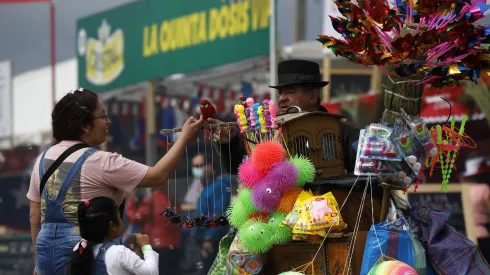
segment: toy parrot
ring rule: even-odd
[[[216,112],[215,108],[208,100],[202,99],[200,102],[200,108],[204,123],[205,124],[209,124],[208,122],[208,118],[216,118]],[[211,137],[211,132],[209,127],[205,127],[205,138],[208,139]]]
[[[215,118],[216,112],[215,107],[207,100],[204,99],[200,101],[200,107],[201,113],[203,117],[204,122],[206,123],[208,118]]]
[[[247,98],[243,96],[239,98],[239,104],[243,105],[246,109],[248,107],[247,102]]]

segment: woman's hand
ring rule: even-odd
[[[185,123],[182,129],[182,134],[181,138],[185,139],[186,143],[187,143],[194,140],[198,138],[201,128],[203,121],[202,114],[199,119],[200,120],[195,120],[195,118],[194,117],[190,117]]]

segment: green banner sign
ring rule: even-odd
[[[77,46],[79,86],[98,92],[110,90],[174,74],[188,73],[267,54],[269,50],[269,0],[251,0],[233,1],[211,0],[149,0],[134,2],[114,9],[77,20]]]

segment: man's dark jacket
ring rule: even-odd
[[[230,169],[230,163],[231,165],[231,173],[237,174],[238,167],[241,163],[246,152],[244,144],[242,138],[241,140],[238,135],[231,139],[230,144],[221,144],[221,160],[223,161],[223,165],[227,170]],[[344,162],[344,166],[348,173],[352,173],[354,170],[354,166],[356,158],[356,152],[351,145],[359,139],[359,134],[360,130],[344,123],[341,123],[341,137],[343,154]],[[320,106],[320,111],[325,112],[329,112],[322,106]],[[231,164],[230,161],[230,156],[231,158]]]

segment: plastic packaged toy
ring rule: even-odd
[[[386,167],[383,162],[378,159],[374,158],[362,158],[361,156],[363,152],[361,149],[362,147],[362,142],[356,142],[358,147],[357,148],[357,154],[355,166],[354,170],[354,174],[358,176],[373,175],[387,175],[391,173],[391,170]],[[363,141],[367,130],[362,129],[360,132],[359,140]]]
[[[432,157],[438,154],[438,150],[434,141],[431,137],[430,132],[426,125],[425,121],[422,118],[408,115],[403,109],[400,109],[402,114],[406,121],[408,125],[414,133],[416,138],[424,147],[427,152],[427,157]]]
[[[378,175],[380,180],[386,184],[394,186],[394,187],[407,188],[418,180],[419,176],[419,173],[415,173],[412,169],[407,162],[403,161],[401,162],[397,162],[383,161],[383,163],[392,173],[387,173],[383,175]]]
[[[292,211],[287,215],[282,224],[292,228],[293,240],[305,240],[311,242],[315,242],[320,241],[326,236],[327,232],[332,233],[338,233],[343,231],[347,226],[342,219],[337,202],[331,192],[327,193],[321,196],[314,196],[311,191],[302,191],[298,198]]]
[[[359,139],[361,142],[360,154],[360,158],[366,159],[388,160],[393,161],[401,161],[402,157],[398,154],[395,146],[390,139],[391,134],[393,130],[389,127],[378,124],[372,124],[366,127],[363,137]]]
[[[419,141],[415,136],[415,133],[411,129],[406,127],[406,126],[401,120],[397,119],[395,123],[394,130],[392,134],[392,140],[396,145],[400,154],[404,157],[403,158],[408,164],[413,171],[418,174],[421,170],[423,164],[424,164],[427,157],[427,152],[425,148]]]

